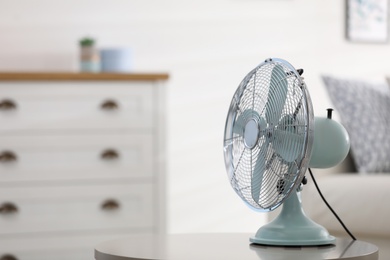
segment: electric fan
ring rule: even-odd
[[[251,71],[243,80],[236,91],[231,102],[226,122],[224,138],[224,155],[226,168],[231,185],[240,198],[253,209],[265,212],[274,210],[283,203],[282,212],[270,223],[260,228],[250,241],[257,244],[288,246],[307,246],[333,244],[335,239],[325,228],[315,223],[306,216],[301,206],[300,193],[306,170],[310,167],[321,168],[331,167],[342,161],[346,156],[349,150],[349,138],[345,129],[331,118],[331,110],[327,118],[314,117],[311,100],[307,89],[302,77],[303,69],[297,70],[285,60],[273,58],[266,60]]]

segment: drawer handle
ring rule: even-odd
[[[0,162],[6,163],[11,162],[13,162],[17,160],[17,158],[16,154],[11,151],[4,151],[0,153]]]
[[[18,209],[16,205],[12,203],[8,202],[6,202],[1,205],[0,206],[0,214],[14,214],[18,212]]]
[[[109,111],[111,111],[115,110],[119,108],[119,105],[113,100],[108,100],[104,101],[101,105],[101,109]]]
[[[102,203],[101,206],[102,210],[109,211],[117,210],[121,207],[120,206],[119,202],[113,199],[108,199]]]
[[[2,255],[0,258],[0,260],[18,260],[18,258],[13,255],[9,254],[4,254],[6,255]]]
[[[116,151],[112,149],[108,149],[104,151],[103,151],[101,155],[101,158],[105,160],[111,160],[118,159],[119,157],[119,153]]]
[[[0,110],[7,111],[16,109],[17,106],[15,102],[9,99],[5,99],[0,102]]]

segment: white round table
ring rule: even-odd
[[[232,233],[220,233],[218,234],[187,234],[165,235],[136,235],[123,239],[114,240],[101,243],[95,249],[95,260],[127,260],[131,259],[158,260],[217,260],[221,259],[226,260],[279,260],[283,259],[296,260],[336,259],[361,260],[378,260],[378,249],[375,245],[359,240],[354,241],[346,238],[337,238],[335,246],[291,247],[286,247],[266,246],[250,244],[249,238],[252,234]]]

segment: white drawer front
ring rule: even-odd
[[[45,233],[43,232],[64,231],[69,232],[76,231],[80,232],[85,231],[99,230],[118,228],[128,228],[141,229],[155,226],[154,187],[152,183],[122,184],[112,185],[80,186],[70,187],[50,187],[0,188],[0,235],[15,234],[26,234],[34,232]],[[11,204],[15,210],[9,210]]]
[[[39,181],[54,180],[58,181],[69,180],[98,180],[126,178],[151,178],[153,174],[153,138],[152,134],[143,134],[87,135],[66,135],[58,136],[54,135],[46,136],[0,136],[0,184],[6,184],[13,181]],[[10,158],[10,154],[15,158]]]
[[[151,128],[153,124],[153,111],[154,107],[153,94],[153,85],[149,83],[107,82],[57,83],[31,82],[29,83],[0,83],[0,103],[4,103],[0,108],[0,133],[11,133],[29,130],[50,130],[65,131],[89,129],[116,129],[121,128],[140,129]]]

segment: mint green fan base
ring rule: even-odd
[[[335,243],[335,237],[331,236],[325,228],[308,218],[303,211],[301,204],[299,192],[292,192],[283,205],[281,213],[270,223],[261,227],[257,232],[255,236],[250,238],[250,242],[257,244],[281,246],[306,246],[327,245]]]
[[[314,222],[306,216],[302,208],[300,197],[300,192],[293,191],[285,201],[281,212],[273,221],[259,229],[254,237],[249,238],[252,243],[269,245],[284,246],[310,246],[335,244],[335,237],[331,236],[325,228]],[[334,166],[341,162],[347,156],[350,146],[349,138],[348,134],[342,125],[328,118],[323,118],[315,117],[315,126],[314,141],[312,155],[309,164],[310,167],[319,168],[326,168]]]

